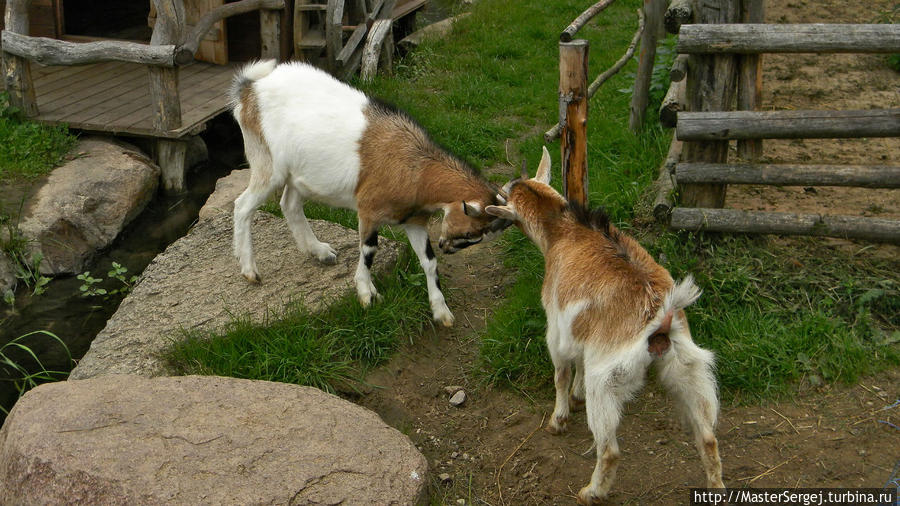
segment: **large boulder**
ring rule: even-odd
[[[354,231],[330,222],[310,220],[311,227],[320,240],[331,244],[338,254],[337,264],[327,266],[299,251],[284,219],[257,211],[252,227],[257,263],[262,279],[261,284],[251,284],[240,274],[238,265],[232,254],[232,218],[230,213],[219,213],[199,222],[188,234],[172,244],[147,267],[134,290],[123,302],[92,343],[90,349],[71,374],[70,378],[79,379],[110,373],[152,376],[167,374],[160,354],[185,335],[182,330],[217,330],[238,317],[246,317],[258,323],[279,314],[293,301],[300,300],[312,309],[316,309],[353,288],[353,277],[358,261],[358,234]],[[382,272],[396,263],[401,247],[394,241],[382,240],[375,261],[375,272]]]
[[[52,172],[28,206],[19,225],[22,234],[31,240],[31,252],[42,254],[41,273],[47,275],[79,273],[95,252],[110,245],[123,228],[141,212],[154,195],[159,182],[160,170],[149,158],[133,147],[104,138],[90,137],[81,140],[73,151],[77,156]]]
[[[248,187],[250,176],[250,169],[233,170],[228,176],[218,179],[214,191],[210,196],[204,205],[199,211],[198,220],[205,220],[215,215],[220,214],[232,215],[235,199]]]
[[[0,433],[0,505],[61,504],[121,505],[130,504],[205,504],[228,505],[263,504],[414,504],[422,499],[428,463],[404,435],[385,424],[375,413],[313,388],[277,383],[217,377],[169,377],[149,379],[114,375],[88,380],[45,384],[30,391],[16,404]]]

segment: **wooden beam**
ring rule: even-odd
[[[345,67],[355,52],[366,35],[368,28],[365,23],[361,23],[356,27],[336,58],[337,65],[341,68]]]
[[[731,55],[692,55],[689,61],[689,72],[686,83],[687,111],[722,111],[731,109],[735,100],[737,71],[735,57]],[[700,185],[679,185],[679,194],[682,206],[718,208],[724,206],[726,186],[722,185],[702,184]],[[699,2],[694,13],[696,23],[736,23],[740,18],[740,0],[719,0],[715,2]],[[728,141],[685,143],[683,150],[683,161],[722,163],[727,161],[728,153]],[[680,113],[677,120],[680,125],[684,113]],[[688,25],[684,25],[681,29],[682,34]]]
[[[324,29],[325,33],[326,55],[330,66],[333,73],[340,71],[337,61],[342,45],[342,28],[343,12],[344,6],[343,1],[329,1],[327,4]]]
[[[747,110],[751,111],[758,110],[761,104],[762,86],[762,54],[746,54],[740,56],[738,60],[738,85],[737,110]],[[742,139],[737,142],[737,153],[739,157],[749,161],[757,161],[762,156],[763,146],[761,139]],[[747,23],[764,23],[764,13],[763,0],[742,0],[742,22]]]
[[[836,138],[900,137],[900,109],[870,109],[866,110],[831,111],[819,110],[751,111],[704,112],[682,112],[678,114],[677,134],[679,139],[685,141],[718,141],[730,139],[759,139]]]
[[[10,103],[21,110],[27,117],[34,117],[38,115],[38,111],[33,81],[29,62],[25,58],[8,52],[4,47],[0,56],[0,63],[6,90],[9,95]],[[5,31],[25,35],[29,34],[29,23],[28,8],[31,0],[7,0],[5,14]]]
[[[273,59],[277,62],[284,60],[281,53],[281,31],[282,25],[281,20],[282,16],[282,12],[278,10],[265,9],[260,11],[260,59]]]
[[[236,2],[228,3],[211,10],[205,14],[199,19],[185,38],[185,42],[183,47],[193,55],[198,50],[200,43],[203,39],[208,31],[218,22],[226,18],[236,15],[259,10],[281,10],[285,8],[285,4],[284,0],[243,0]]]
[[[677,52],[694,54],[751,53],[900,53],[900,24],[695,24],[682,26],[677,45]]]
[[[675,34],[679,33],[681,25],[691,23],[693,19],[693,10],[691,6],[691,0],[672,0],[664,15],[664,25],[668,33]]]
[[[645,24],[641,39],[641,46],[637,72],[634,83],[630,107],[630,117],[629,126],[632,132],[637,132],[643,126],[643,120],[649,101],[649,89],[656,52],[656,48],[666,6],[666,0],[644,0],[643,7],[643,13],[645,17]]]
[[[390,19],[379,19],[373,24],[364,47],[361,66],[360,76],[363,81],[371,81],[374,77],[379,66],[379,60],[382,54],[382,48],[388,37],[392,32],[391,28],[393,21]]]
[[[854,165],[807,165],[785,164],[722,164],[700,163],[680,163],[675,167],[676,180],[680,183],[759,184],[793,186],[844,186],[874,188],[900,188],[900,166]]]
[[[679,54],[675,59],[670,70],[670,81],[677,82],[684,80],[687,73],[688,55],[684,54]]]
[[[176,64],[176,45],[160,45],[156,46],[132,42],[104,41],[76,43],[42,37],[31,37],[4,30],[2,34],[2,44],[4,51],[44,65],[78,65],[111,61],[115,61],[172,67]]]
[[[587,206],[588,194],[587,154],[587,137],[586,133],[588,112],[587,75],[589,45],[587,40],[580,39],[569,42],[559,42],[560,60],[559,101],[560,123],[564,125],[560,142],[563,192],[567,200]]]
[[[900,244],[900,221],[880,218],[849,216],[838,216],[751,211],[728,209],[679,208],[672,209],[670,228],[680,230],[737,233],[801,235],[823,236]]]
[[[678,113],[685,110],[686,104],[686,87],[684,81],[671,82],[669,87],[660,107],[659,114],[659,121],[662,126],[668,128],[673,128],[676,126]]]
[[[615,0],[601,0],[587,9],[574,20],[560,35],[560,42],[568,42],[572,41],[575,34],[591,19],[601,12]]]
[[[680,160],[683,144],[675,138],[673,133],[672,138],[667,156],[660,168],[658,177],[654,184],[656,191],[656,196],[653,203],[652,213],[657,222],[664,223],[668,223],[671,211],[673,207],[672,193],[674,189],[674,170]]]

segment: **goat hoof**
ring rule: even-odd
[[[605,496],[601,496],[595,495],[588,485],[580,490],[578,494],[577,499],[578,504],[583,505],[590,505],[599,504],[600,502]]]
[[[562,418],[558,419],[554,417],[549,423],[546,428],[547,432],[553,435],[557,435],[561,434],[565,432],[567,428],[567,418]]]
[[[434,314],[433,317],[434,321],[439,322],[446,327],[452,327],[455,320],[452,314],[448,312],[441,314]]]
[[[261,279],[258,273],[253,272],[251,273],[242,273],[246,280],[252,284],[260,284],[261,280]]]
[[[322,243],[320,247],[314,253],[317,259],[322,263],[328,265],[332,265],[337,263],[337,253],[330,245],[326,243]]]

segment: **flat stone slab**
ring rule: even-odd
[[[0,505],[49,504],[213,504],[217,505],[284,504],[415,504],[422,499],[428,463],[406,436],[385,424],[375,413],[313,388],[271,382],[200,376],[149,378],[109,375],[88,380],[44,384],[28,392],[15,406],[0,433]]]
[[[84,379],[103,374],[167,375],[161,355],[176,340],[185,337],[181,329],[210,331],[220,329],[237,317],[249,317],[251,321],[261,322],[279,314],[294,301],[301,300],[310,308],[317,309],[354,287],[353,279],[359,256],[357,232],[329,222],[310,220],[312,228],[320,240],[331,244],[338,254],[336,265],[325,265],[298,250],[284,220],[266,213],[256,212],[252,229],[257,262],[263,282],[259,285],[251,284],[240,274],[238,264],[232,254],[232,219],[230,214],[219,213],[202,220],[184,237],[172,244],[147,267],[137,285],[95,339],[87,353],[70,375],[71,379]],[[379,273],[395,265],[401,246],[394,241],[381,240],[373,269]]]

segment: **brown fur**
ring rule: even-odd
[[[555,299],[557,307],[562,308],[580,300],[589,299],[590,303],[575,319],[572,330],[575,340],[615,346],[636,335],[656,314],[666,293],[674,284],[673,278],[636,241],[620,232],[607,221],[592,227],[553,190],[543,185],[529,181],[522,181],[512,186],[510,193],[523,227],[530,228],[525,232],[535,238],[545,257],[545,278],[542,290],[542,298],[546,304]]]
[[[246,86],[241,89],[240,96],[241,109],[240,112],[242,129],[245,131],[245,135],[251,135],[255,136],[264,153],[260,153],[261,156],[270,157],[270,150],[262,130],[258,100],[256,94],[251,86]],[[271,163],[262,163],[256,165],[255,170],[251,171],[251,176],[250,185],[256,187],[263,187],[267,186],[272,175]],[[248,157],[251,156],[248,152]]]
[[[464,163],[441,149],[428,138],[423,129],[409,117],[373,103],[364,110],[368,125],[360,141],[359,151],[361,166],[356,192],[360,218],[376,223],[398,223],[418,214],[429,214],[452,202],[471,201],[485,206],[491,203],[495,193],[488,183]],[[486,224],[492,218],[485,216],[482,221]]]

